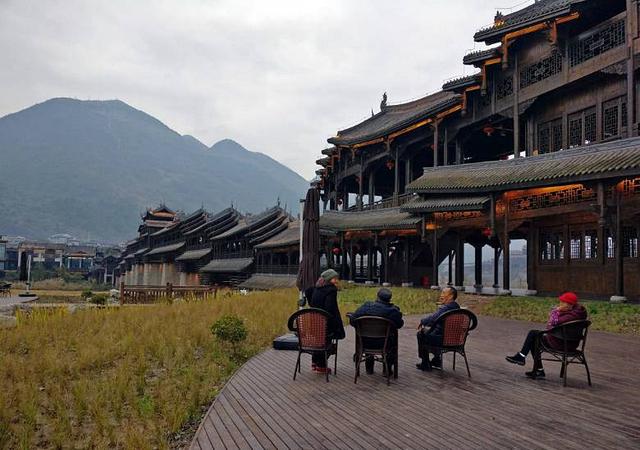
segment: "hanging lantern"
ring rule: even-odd
[[[332,253],[337,256],[341,254],[341,249],[339,247],[335,247],[332,249]]]
[[[492,229],[487,227],[482,230],[482,234],[483,236],[488,238],[492,236],[493,234],[493,233]]]
[[[393,160],[389,159],[386,163],[386,168],[387,166],[388,170],[392,170],[395,166],[395,162]]]
[[[361,178],[360,176],[356,176],[355,179],[357,184],[360,184],[361,182]]]
[[[484,126],[482,130],[484,134],[488,137],[491,137],[495,131],[495,128],[490,124],[488,124]]]
[[[340,197],[338,200],[337,198],[337,203],[338,205],[342,205],[343,203],[343,201]]]

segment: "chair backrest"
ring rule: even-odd
[[[388,319],[376,316],[363,316],[351,321],[356,331],[356,338],[362,347],[362,338],[368,338],[366,350],[375,350],[382,351],[386,349],[389,338],[395,329],[394,324]],[[371,339],[377,339],[379,345],[374,346],[377,348],[370,348],[375,341],[371,341]]]
[[[563,342],[565,350],[579,348],[581,341],[583,348],[586,340],[588,329],[592,322],[588,320],[575,320],[577,321],[572,321],[561,324],[547,331],[547,334]]]
[[[329,315],[326,311],[316,308],[308,308],[297,311],[289,318],[288,325],[289,329],[297,333],[300,349],[305,350],[324,350],[327,344]]]
[[[445,313],[437,320],[442,324],[443,336],[443,341],[442,345],[445,347],[451,347],[464,346],[469,332],[477,327],[477,317],[471,311],[464,309],[457,309]]]

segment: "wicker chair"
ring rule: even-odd
[[[453,369],[455,372],[456,362],[456,354],[458,353],[462,355],[465,361],[468,377],[471,378],[468,362],[466,355],[465,348],[466,340],[470,331],[476,328],[478,323],[477,318],[473,312],[465,309],[456,309],[445,313],[440,316],[429,330],[425,331],[427,335],[433,333],[438,327],[443,330],[442,346],[436,346],[425,341],[423,359],[426,363],[429,370],[431,370],[431,364],[428,355],[431,350],[439,350],[441,354],[453,352]]]
[[[564,386],[567,386],[567,369],[569,364],[579,364],[584,365],[587,374],[588,386],[592,385],[589,369],[584,352],[584,348],[586,344],[588,329],[591,324],[589,320],[578,320],[564,323],[546,331],[541,335],[538,341],[539,346],[538,351],[542,354],[546,353],[551,356],[548,358],[540,358],[544,361],[560,362],[562,364],[560,376],[562,377]],[[562,349],[555,348],[548,343],[544,336],[550,336],[561,343]]]
[[[373,316],[363,316],[351,321],[356,331],[355,372],[354,383],[356,383],[360,374],[360,368],[363,358],[368,356],[372,357],[377,361],[382,362],[386,370],[387,385],[389,385],[392,371],[396,380],[398,373],[398,362],[397,339],[391,339],[398,334],[393,323],[389,319]],[[377,340],[382,345],[371,345],[371,339]]]
[[[294,381],[297,375],[301,370],[301,355],[304,353],[309,354],[320,353],[324,353],[325,366],[328,365],[329,356],[334,355],[334,375],[337,375],[337,340],[332,339],[328,332],[328,327],[330,316],[326,311],[316,308],[307,308],[298,311],[291,316],[288,321],[288,328],[298,336],[298,355],[293,377]],[[326,381],[329,381],[329,374],[327,370],[326,375]]]

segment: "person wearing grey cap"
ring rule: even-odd
[[[397,330],[403,327],[404,323],[400,309],[391,303],[392,293],[388,288],[383,288],[378,291],[376,301],[368,301],[363,304],[353,313],[349,315],[351,321],[360,317],[367,316],[373,316],[385,318],[391,321]],[[374,361],[373,357],[368,357],[365,361],[365,366],[367,374],[372,374],[374,370]],[[391,348],[395,348],[394,344]]]
[[[339,275],[333,268],[323,271],[314,288],[310,296],[309,305],[314,308],[318,308],[324,310],[330,314],[328,329],[330,339],[344,339],[345,335],[344,327],[341,314],[339,310],[337,299],[337,286],[339,279]],[[331,369],[326,367],[326,362],[323,354],[314,354],[312,356],[312,369],[320,373],[331,372]]]

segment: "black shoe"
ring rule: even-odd
[[[545,378],[545,373],[543,369],[534,369],[534,370],[524,373],[527,377],[532,379]]]
[[[427,371],[430,370],[428,365],[424,362],[421,362],[416,364],[416,368],[423,371]]]
[[[366,374],[370,375],[374,374],[374,369],[372,366],[371,368],[367,367],[366,368]]]
[[[433,369],[438,370],[442,370],[442,360],[439,358],[433,358],[430,363],[432,368]]]
[[[515,355],[511,356],[507,356],[506,359],[508,362],[519,365],[524,366],[526,362],[526,358],[521,355],[520,353],[516,353]]]

